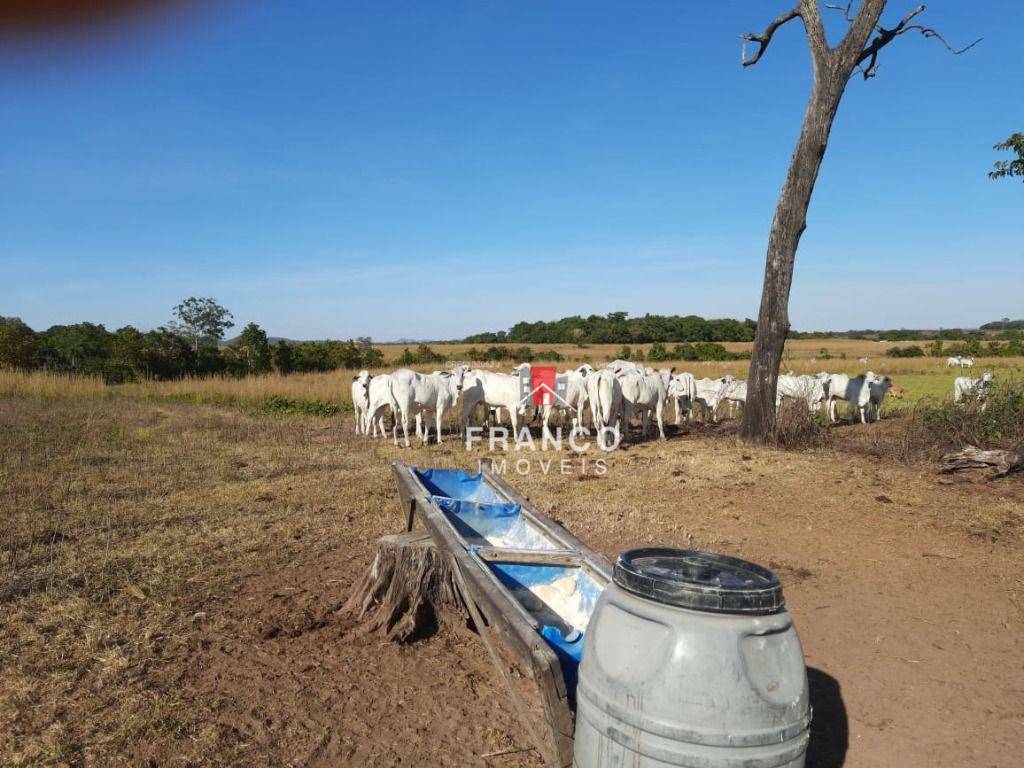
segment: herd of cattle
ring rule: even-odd
[[[451,370],[426,374],[407,369],[376,375],[364,370],[354,377],[352,391],[357,433],[387,437],[385,418],[390,416],[396,445],[399,425],[408,448],[410,420],[415,420],[415,433],[428,442],[432,416],[438,443],[442,442],[442,418],[459,408],[459,428],[464,432],[483,408],[483,424],[500,422],[505,414],[516,436],[523,425],[539,418],[546,431],[555,413],[571,419],[573,430],[583,426],[587,415],[601,442],[603,434],[614,433],[616,445],[629,438],[629,426],[633,417],[639,417],[644,437],[655,420],[660,437],[664,440],[664,414],[670,402],[674,409],[675,423],[690,422],[696,409],[700,409],[705,420],[716,421],[721,406],[732,409],[746,404],[747,383],[728,375],[720,379],[697,378],[669,367],[657,370],[630,361],[616,360],[598,369],[588,364],[558,374],[561,395],[542,406],[534,407],[528,397],[524,402],[520,375],[525,364],[515,367],[510,374],[458,365]],[[854,378],[839,372],[797,376],[791,373],[779,376],[776,407],[788,400],[805,404],[811,413],[824,407],[830,422],[836,423],[838,401],[848,402],[851,422],[859,418],[862,423],[877,420],[887,393],[899,398],[903,391],[888,377],[868,372]],[[983,378],[958,377],[954,386],[954,398],[958,403],[968,396],[983,400],[993,378],[987,372]]]

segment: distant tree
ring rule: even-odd
[[[102,324],[83,322],[78,324],[53,326],[41,334],[39,346],[41,359],[46,368],[82,373],[96,374],[101,372],[110,354],[113,344],[113,337]]]
[[[242,355],[247,373],[265,373],[271,369],[271,351],[266,332],[255,322],[250,322],[242,331],[238,337],[232,342],[232,346]]]
[[[168,324],[168,328],[189,339],[195,354],[199,354],[201,345],[212,346],[222,339],[226,330],[234,326],[232,313],[211,298],[203,298],[189,297],[174,308],[175,319]]]
[[[27,369],[32,367],[36,364],[37,342],[37,337],[34,331],[18,317],[0,317],[0,367],[8,367],[20,369]]]
[[[1008,177],[1024,177],[1024,133],[1014,133],[1006,140],[995,145],[994,149],[998,151],[1009,151],[1015,153],[1018,158],[1008,161],[1002,160],[994,163],[994,169],[988,174],[991,179],[998,179]]]
[[[290,344],[283,340],[279,340],[273,351],[273,364],[278,373],[285,375],[291,373],[294,369],[294,364],[292,348]]]

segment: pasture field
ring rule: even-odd
[[[809,767],[1012,765],[1024,747],[1024,526],[1024,484],[1019,476],[993,483],[966,476],[939,478],[933,466],[880,460],[860,449],[904,420],[838,428],[832,448],[787,452],[742,445],[724,428],[699,427],[607,455],[604,475],[573,461],[569,473],[561,474],[558,454],[467,453],[457,439],[407,450],[352,434],[348,372],[332,374],[105,386],[96,381],[0,372],[0,766],[537,765],[481,644],[470,631],[445,631],[405,647],[364,635],[339,609],[368,563],[375,538],[402,528],[389,465],[396,457],[411,464],[475,469],[479,461],[508,459],[508,479],[543,509],[610,557],[629,547],[657,544],[721,551],[765,563],[780,573],[808,660],[814,709]],[[934,360],[881,359],[892,367],[867,366],[895,377],[913,397],[950,390],[954,375]],[[261,407],[271,397],[335,404],[333,416]],[[1003,360],[996,376],[1020,374],[1022,360]],[[708,375],[716,375],[746,363],[708,363]],[[515,473],[520,458],[530,471]]]

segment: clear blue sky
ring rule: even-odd
[[[96,38],[25,42],[0,54],[0,314],[20,316],[36,329],[82,320],[150,328],[168,321],[173,304],[187,295],[213,296],[232,309],[239,324],[255,319],[272,334],[293,337],[450,337],[507,327],[515,321],[614,311],[756,317],[768,225],[804,110],[811,74],[801,25],[784,27],[758,67],[741,70],[738,33],[759,30],[790,2],[776,2],[495,2],[212,1],[167,23]],[[1024,77],[1020,49],[1024,4],[1014,1],[935,0],[923,18],[956,42],[985,41],[963,57],[951,57],[936,42],[909,36],[886,49],[877,79],[851,82],[835,126],[797,262],[790,316],[796,329],[969,326],[1004,316],[1024,316],[1024,184],[988,181],[994,143],[1024,128]],[[890,3],[889,18],[903,14],[912,1]],[[837,14],[829,19],[834,38],[844,25]]]

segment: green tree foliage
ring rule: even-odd
[[[1011,160],[1001,160],[994,163],[993,170],[988,174],[991,179],[997,179],[1011,177],[1024,177],[1024,133],[1014,133],[1008,139],[995,145],[994,150],[1016,153],[1016,158]]]
[[[507,332],[485,333],[467,337],[463,342],[473,344],[493,344],[505,341],[523,344],[556,343],[581,345],[586,344],[643,344],[657,342],[752,341],[757,325],[751,320],[738,321],[730,319],[708,320],[695,315],[676,316],[646,315],[630,319],[626,312],[614,312],[604,316],[592,315],[588,317],[572,316],[549,322],[518,322]]]
[[[286,375],[294,372],[294,359],[292,346],[283,340],[279,340],[275,346],[273,352],[273,365],[275,370],[282,375]]]
[[[911,345],[904,347],[894,346],[886,350],[886,355],[890,357],[902,358],[925,357],[925,350],[921,347],[917,345]]]
[[[271,348],[265,331],[257,323],[249,322],[236,339],[232,341],[230,348],[236,354],[237,364],[241,366],[243,372],[251,374],[266,373],[271,369]]]
[[[213,346],[224,337],[225,331],[234,326],[232,313],[211,298],[203,298],[189,297],[174,308],[175,319],[167,326],[172,330],[177,332],[189,339],[194,352],[198,355],[202,346]]]
[[[7,367],[21,369],[29,369],[37,363],[37,338],[35,332],[18,317],[0,317],[0,367]]]

